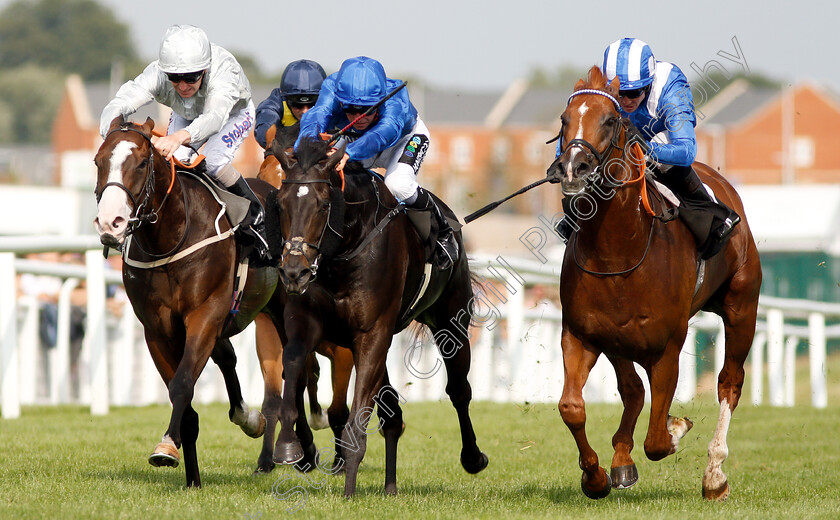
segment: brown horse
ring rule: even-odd
[[[351,351],[323,341],[315,351],[330,359],[332,372],[332,401],[325,415],[317,399],[317,386],[320,374],[320,367],[314,351],[306,358],[307,390],[310,407],[310,425],[314,430],[330,426],[336,439],[333,466],[337,472],[343,466],[342,447],[338,441],[350,412],[347,402],[348,389],[353,366],[353,360]],[[275,430],[282,396],[283,376],[283,345],[274,323],[268,315],[262,313],[255,319],[256,331],[256,346],[264,381],[264,398],[262,410],[267,422],[256,473],[269,472],[274,468],[273,455]],[[277,159],[273,154],[267,154],[260,168],[258,177],[278,189],[282,183],[283,172]],[[314,453],[310,453],[295,466],[299,469],[311,470],[315,468]],[[277,130],[277,126],[271,126],[266,133],[267,143],[273,143]],[[289,136],[297,135],[298,129],[297,125],[286,130]]]
[[[238,249],[232,237],[233,228],[226,218],[217,219],[222,207],[212,192],[196,177],[176,173],[152,145],[151,136],[154,123],[150,118],[142,125],[125,122],[122,117],[114,120],[95,158],[98,171],[96,190],[98,209],[95,225],[104,245],[124,250],[123,278],[126,292],[136,315],[143,326],[149,351],[162,378],[167,385],[173,408],[169,425],[162,440],[155,448],[148,461],[155,466],[178,466],[179,448],[183,447],[187,486],[201,486],[196,453],[196,441],[199,430],[198,415],[191,405],[195,383],[210,357],[218,364],[223,374],[230,400],[230,419],[252,437],[260,437],[265,427],[265,420],[259,412],[248,409],[243,401],[235,370],[236,356],[228,338],[242,330],[263,308],[282,309],[283,291],[276,291],[277,271],[273,268],[248,268],[245,288],[238,303],[234,299]],[[272,187],[264,183],[252,181],[251,185],[258,195],[264,196]],[[130,247],[125,241],[130,236]]]
[[[283,144],[272,149],[286,174],[281,186],[268,200],[266,209],[272,252],[279,258],[280,276],[289,298],[284,312],[284,349],[285,389],[280,414],[281,429],[274,452],[275,463],[298,462],[312,443],[311,433],[300,411],[305,380],[304,359],[323,340],[352,347],[356,371],[356,382],[350,416],[341,439],[346,458],[344,496],[355,494],[358,468],[365,451],[368,427],[374,404],[378,404],[379,425],[386,441],[385,494],[396,494],[396,453],[398,439],[403,427],[398,393],[389,385],[385,361],[394,334],[416,319],[430,328],[444,358],[448,376],[446,390],[459,417],[462,445],[461,464],[470,474],[485,469],[489,459],[478,448],[469,412],[471,389],[467,378],[471,356],[467,331],[472,313],[472,290],[467,260],[463,253],[451,269],[441,272],[431,269],[424,246],[404,210],[391,195],[381,178],[365,170],[338,172],[334,168],[343,154],[343,146],[330,156],[325,142],[303,139],[293,156]]]
[[[562,269],[560,295],[563,307],[562,342],[566,383],[558,407],[578,446],[583,492],[592,499],[607,496],[611,487],[624,488],[634,484],[638,476],[631,454],[635,424],[644,403],[644,388],[631,363],[635,361],[646,370],[652,391],[650,421],[643,449],[650,460],[659,460],[676,451],[679,439],[693,423],[668,415],[678,379],[678,360],[687,332],[689,318],[701,309],[721,315],[725,328],[725,360],[717,382],[720,408],[716,432],[709,446],[709,461],[703,479],[703,497],[720,500],[727,498],[730,488],[721,466],[728,453],[726,439],[731,416],[739,401],[744,377],[743,366],[754,336],[761,275],[759,257],[739,198],[732,186],[719,174],[704,164],[694,163],[695,170],[720,200],[737,211],[743,220],[721,252],[702,263],[691,232],[676,220],[667,224],[645,211],[644,160],[640,151],[628,142],[628,124],[618,112],[618,78],[609,85],[598,67],[591,68],[587,82],[579,81],[561,118],[562,153],[548,172],[562,178],[562,190],[585,215],[566,249]],[[586,413],[581,391],[595,362],[602,352],[614,366],[624,407],[620,425],[613,438],[614,455],[609,476],[599,464],[598,456],[589,444],[585,431]]]

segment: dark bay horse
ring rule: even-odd
[[[201,486],[195,446],[199,428],[198,415],[191,405],[195,383],[210,357],[218,364],[223,374],[230,400],[230,419],[252,437],[260,437],[265,427],[265,418],[257,411],[248,409],[243,400],[235,370],[236,356],[228,338],[244,329],[262,309],[282,309],[283,291],[276,291],[277,273],[275,268],[248,268],[244,291],[235,286],[238,254],[230,223],[224,218],[219,218],[221,206],[214,195],[196,177],[176,173],[153,146],[151,138],[154,123],[150,118],[142,125],[125,122],[121,117],[114,120],[95,158],[98,173],[96,188],[98,212],[95,222],[102,244],[124,250],[123,280],[126,292],[136,315],[143,326],[148,349],[162,378],[167,385],[173,409],[166,433],[149,458],[150,463],[157,466],[178,466],[179,448],[183,448],[187,486]],[[272,188],[265,183],[252,181],[253,190],[262,197]],[[242,295],[236,306],[233,299],[235,291]],[[130,246],[125,245],[130,235]]]
[[[264,382],[264,398],[262,410],[266,418],[266,427],[256,473],[270,472],[274,468],[273,455],[276,427],[283,389],[283,345],[274,323],[268,314],[261,314],[255,319],[256,331],[256,346]],[[347,396],[353,365],[352,352],[325,341],[315,347],[317,352],[330,359],[331,369],[332,401],[325,414],[318,401],[317,390],[320,373],[320,367],[314,351],[306,357],[307,386],[310,408],[309,424],[313,429],[321,429],[328,425],[339,440],[349,414]],[[257,177],[279,189],[284,174],[278,160],[273,154],[267,153]],[[317,466],[312,452],[295,466],[299,469],[312,470]],[[336,441],[333,467],[337,472],[344,464],[341,445]],[[285,139],[291,139],[298,134],[299,128],[297,124],[284,130]],[[266,133],[267,143],[273,143],[277,130],[277,126],[271,126]]]
[[[381,179],[366,170],[340,173],[335,168],[343,153],[343,146],[329,156],[327,143],[304,139],[294,155],[283,143],[273,149],[286,175],[280,187],[266,202],[271,248],[279,262],[281,280],[289,296],[284,315],[284,352],[285,388],[280,414],[281,429],[274,452],[274,462],[288,464],[300,460],[313,443],[302,413],[302,394],[305,381],[304,358],[323,340],[352,347],[356,371],[356,381],[350,416],[341,438],[346,457],[344,495],[349,497],[355,494],[358,468],[364,453],[374,403],[378,405],[379,425],[386,441],[385,494],[396,494],[396,449],[403,422],[398,393],[389,385],[385,363],[393,335],[415,319],[429,327],[443,356],[448,376],[446,389],[459,418],[462,446],[460,461],[467,472],[476,473],[485,468],[489,460],[478,448],[469,412],[471,388],[467,379],[471,354],[468,334],[473,296],[467,260],[463,254],[449,271],[438,272],[425,262],[427,255],[416,231]]]
[[[548,171],[562,178],[562,190],[581,210],[580,227],[567,245],[562,268],[560,295],[563,307],[562,340],[565,380],[559,411],[579,447],[583,492],[592,499],[607,496],[611,487],[626,488],[639,478],[631,454],[635,424],[644,403],[644,388],[632,364],[637,361],[646,371],[651,384],[651,414],[644,449],[649,459],[657,461],[676,451],[678,441],[693,424],[687,419],[669,416],[678,376],[678,360],[687,332],[689,318],[701,309],[721,315],[725,329],[725,360],[716,386],[720,408],[716,431],[709,447],[709,459],[702,483],[703,496],[711,500],[723,500],[729,495],[729,485],[721,466],[728,454],[726,441],[731,415],[739,402],[744,376],[743,366],[753,340],[761,278],[759,256],[736,191],[720,174],[700,162],[693,165],[705,184],[743,219],[721,252],[701,263],[693,236],[678,220],[666,224],[645,210],[644,159],[638,145],[628,145],[628,122],[618,112],[618,78],[609,85],[598,67],[591,68],[587,81],[579,80],[561,118],[562,153]],[[585,434],[586,416],[582,390],[591,369],[602,352],[614,366],[625,411],[612,441],[615,450],[609,476],[603,469]]]

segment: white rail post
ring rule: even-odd
[[[71,298],[72,292],[79,286],[79,280],[75,278],[68,278],[63,282],[59,291],[58,301],[56,343],[55,348],[51,349],[48,355],[50,362],[50,403],[55,404],[61,404],[70,402],[71,393],[70,388],[70,340],[72,311]],[[80,383],[80,401],[85,401],[88,397],[83,389],[85,385]]]
[[[767,355],[768,375],[768,383],[770,398],[770,404],[773,406],[782,406],[784,402],[783,371],[784,325],[784,316],[782,311],[778,309],[771,309],[767,311],[767,331],[768,351]]]
[[[795,372],[796,350],[800,339],[794,336],[789,336],[785,342],[784,361],[784,405],[791,407],[794,405],[795,397]]]
[[[107,355],[106,308],[105,266],[101,250],[92,250],[85,253],[87,277],[87,324],[83,348],[89,349],[90,355],[90,386],[91,414],[96,415],[106,415],[109,410],[108,370]]]
[[[825,317],[823,314],[815,312],[809,315],[809,342],[810,374],[812,405],[817,408],[826,408],[827,404],[826,373],[826,340]]]
[[[0,309],[0,380],[2,381],[0,389],[0,406],[2,406],[2,417],[8,419],[20,417],[19,373],[18,375],[19,364],[18,355],[16,303],[17,287],[15,269],[15,253],[1,252],[0,257]]]
[[[751,390],[752,404],[756,406],[761,405],[763,398],[763,378],[764,356],[764,351],[766,340],[766,333],[760,332],[755,334],[750,352],[752,377],[751,382]]]
[[[677,386],[675,395],[675,399],[682,402],[688,402],[692,400],[696,393],[697,384],[696,365],[697,358],[696,353],[696,329],[693,327],[689,327],[679,359],[679,373]]]

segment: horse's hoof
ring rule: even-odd
[[[327,415],[323,412],[316,414],[310,414],[309,419],[309,424],[311,429],[316,430],[320,430],[325,429],[329,427],[329,423]]]
[[[463,467],[468,473],[473,474],[477,474],[488,466],[489,460],[486,454],[482,452],[479,452],[479,456],[474,460],[467,460],[462,453],[461,459],[461,463]]]
[[[638,472],[635,464],[634,464],[611,468],[610,477],[612,483],[612,487],[616,489],[625,489],[634,485],[638,480]]]
[[[730,488],[727,480],[718,488],[713,490],[709,490],[704,487],[702,491],[702,495],[706,500],[715,501],[721,502],[727,500],[730,493]]]
[[[253,425],[249,418],[244,424],[239,425],[242,431],[251,438],[258,438],[264,435],[266,427],[266,420],[264,416],[261,412],[252,409],[252,413],[256,416],[255,425]]]
[[[592,490],[587,487],[585,482],[583,478],[581,480],[581,488],[583,492],[588,498],[596,500],[608,496],[612,488],[612,482],[610,477],[602,468],[601,470],[604,474],[606,478],[606,482],[605,486],[601,489]]]
[[[153,452],[148,459],[150,464],[157,467],[177,467],[179,464],[179,454],[178,449],[173,443],[160,442],[155,448]]]
[[[385,496],[396,496],[398,493],[396,484],[389,484],[385,486],[384,493]]]
[[[273,462],[280,464],[294,464],[300,461],[304,458],[305,454],[300,442],[296,440],[296,441],[285,443],[278,443],[275,447],[273,458]]]

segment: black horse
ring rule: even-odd
[[[449,270],[438,272],[427,262],[428,252],[402,206],[393,198],[381,178],[364,169],[348,167],[346,173],[335,171],[344,146],[329,156],[326,142],[303,139],[296,153],[291,152],[288,140],[281,140],[272,148],[286,175],[279,189],[267,199],[267,224],[273,256],[279,258],[280,278],[289,296],[283,319],[285,387],[280,413],[281,430],[275,447],[274,462],[289,464],[314,455],[313,437],[302,411],[306,380],[305,357],[324,340],[351,347],[357,374],[351,412],[341,440],[346,460],[345,497],[355,494],[358,467],[364,455],[369,422],[375,402],[378,406],[379,425],[386,441],[385,494],[396,494],[396,448],[403,425],[398,393],[387,383],[386,358],[393,336],[415,319],[429,327],[443,357],[448,376],[446,390],[458,414],[462,439],[461,463],[467,472],[476,473],[488,466],[487,456],[478,449],[469,411],[472,390],[467,380],[471,354],[468,333],[472,312],[473,294],[467,260],[463,253]]]

